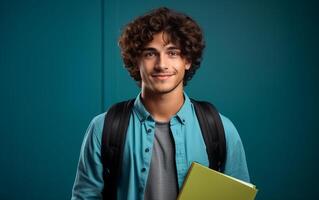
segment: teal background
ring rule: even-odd
[[[1,132],[0,155],[0,199],[69,199],[74,179],[80,148],[84,133],[91,119],[96,115],[104,111],[112,103],[136,96],[138,88],[130,78],[123,66],[117,45],[117,40],[123,26],[135,17],[152,8],[164,5],[189,14],[200,24],[204,31],[207,46],[201,67],[186,89],[189,96],[213,102],[223,114],[229,117],[235,124],[243,140],[252,181],[259,189],[257,200],[296,199],[315,199],[319,168],[317,148],[319,136],[318,113],[318,74],[319,61],[318,56],[319,35],[318,20],[318,1],[255,1],[251,0],[207,1],[122,1],[47,0],[43,1],[35,0],[24,1],[10,0],[0,0],[0,59],[1,117],[0,128]]]

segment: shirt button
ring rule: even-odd
[[[147,154],[149,152],[149,148],[146,148],[145,151]]]
[[[142,168],[141,171],[141,172],[145,172],[146,170],[146,168]]]
[[[152,131],[152,129],[147,129],[147,133],[151,133]]]

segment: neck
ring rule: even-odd
[[[184,102],[183,89],[169,92],[170,93],[155,93],[151,92],[146,89],[142,89],[141,98],[142,96],[142,101],[147,110],[148,110],[154,119],[155,121],[162,122],[168,122],[172,116],[173,116],[179,111],[182,106]]]

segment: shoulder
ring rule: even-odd
[[[219,114],[221,119],[224,127],[224,129],[231,130],[235,129],[235,127],[232,121],[227,117],[220,113]]]
[[[91,137],[95,138],[99,141],[101,141],[102,134],[106,112],[105,112],[93,117],[93,119],[91,121],[87,130],[87,134],[88,136],[91,135]]]
[[[226,140],[228,144],[230,143],[234,143],[241,142],[241,140],[237,130],[235,126],[231,120],[225,116],[220,113],[219,114],[224,128]]]
[[[99,129],[102,128],[103,128],[104,121],[106,113],[105,111],[104,113],[102,113],[94,117],[93,118],[91,121],[91,123],[94,127]]]

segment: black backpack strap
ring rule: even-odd
[[[225,134],[222,122],[219,113],[215,107],[211,103],[202,101],[198,101],[191,99],[194,106],[195,110],[199,123],[206,146],[208,156],[209,160],[209,168],[222,172],[224,169],[224,165],[226,157],[226,143]]]
[[[102,135],[101,152],[101,159],[103,166],[103,174],[104,186],[102,194],[103,199],[116,199],[117,186],[122,164],[124,145],[128,126],[131,113],[134,103],[134,99],[132,99],[127,101],[121,102],[114,105],[109,109],[105,117]]]

